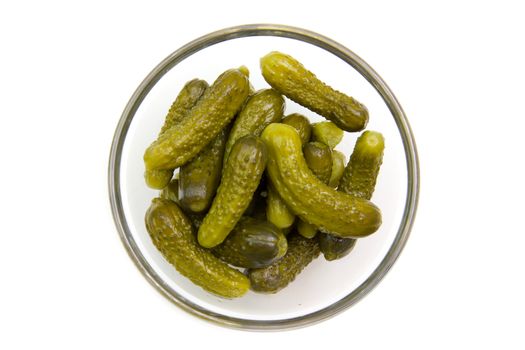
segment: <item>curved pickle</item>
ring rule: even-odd
[[[201,97],[208,87],[208,83],[206,81],[198,79],[194,79],[187,82],[183,87],[172,104],[165,119],[164,123],[159,134],[159,137],[165,133],[169,129],[176,125],[186,117],[189,111]],[[161,189],[167,186],[172,178],[174,169],[167,169],[163,170],[146,170],[144,175],[146,183],[149,187],[156,189]]]
[[[360,238],[374,233],[381,224],[381,212],[374,204],[369,201],[339,192],[321,182],[307,167],[301,148],[301,140],[295,129],[287,125],[274,123],[266,128],[261,137],[267,146],[269,156],[267,168],[267,172],[273,185],[288,207],[303,220],[318,227],[320,231],[343,237]]]
[[[188,116],[181,121],[176,128],[170,128],[154,142],[149,146],[144,155],[144,160],[147,170],[158,169],[172,169],[180,167],[188,162],[206,147],[232,119],[241,108],[249,93],[249,85],[247,76],[238,69],[231,69],[220,75],[212,85],[205,92],[194,107],[189,111]]]
[[[309,71],[299,62],[291,56],[278,52],[274,51],[261,58],[260,62],[262,74],[265,80],[274,88],[292,100],[330,120],[342,129],[346,131],[359,131],[364,129],[368,121],[368,111],[365,106],[353,98],[345,94],[335,90],[318,79],[313,73]]]
[[[233,298],[243,296],[249,289],[250,284],[247,277],[240,272],[230,267],[207,250],[198,245],[189,220],[174,202],[161,198],[154,198],[146,214],[145,221],[147,230],[153,243],[167,261],[175,267],[177,271],[197,285],[210,292],[226,298]]]

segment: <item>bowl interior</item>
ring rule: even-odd
[[[341,59],[319,47],[295,39],[265,36],[255,36],[225,41],[205,48],[188,57],[170,70],[158,81],[144,98],[130,123],[125,139],[119,164],[120,176],[117,180],[120,187],[122,208],[130,236],[143,260],[168,289],[167,293],[176,293],[181,300],[214,314],[249,320],[281,320],[301,317],[331,306],[350,294],[370,276],[386,256],[395,239],[402,221],[407,198],[407,160],[401,136],[392,114],[379,94],[357,71]],[[211,84],[220,73],[229,68],[245,65],[251,70],[250,79],[255,89],[268,88],[260,73],[259,58],[274,49],[292,55],[331,86],[356,98],[368,107],[371,119],[366,129],[380,131],[385,137],[386,146],[383,163],[372,201],[382,209],[383,223],[379,231],[369,237],[360,239],[352,253],[339,261],[328,262],[321,256],[307,267],[287,288],[273,295],[250,293],[241,298],[229,300],[209,294],[179,274],[171,265],[167,263],[152,244],[144,225],[144,216],[152,198],[159,192],[146,187],[143,177],[144,167],[142,157],[145,149],[156,137],[171,103],[186,81],[195,78],[205,79]],[[288,100],[286,104],[286,114],[298,112],[308,116],[313,123],[324,119],[312,112]],[[359,133],[345,133],[343,141],[335,148],[349,156]]]

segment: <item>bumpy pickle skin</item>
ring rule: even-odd
[[[339,189],[341,192],[350,193],[361,198],[370,199],[374,191],[379,170],[383,160],[384,146],[384,138],[381,133],[369,130],[362,133],[356,142],[353,152],[340,180]]]
[[[249,84],[247,76],[238,69],[230,69],[220,75],[212,85],[205,92],[193,108],[189,111],[188,116],[181,121],[176,128],[170,128],[154,142],[149,146],[144,155],[144,161],[147,170],[158,169],[172,169],[177,168],[187,163],[206,147],[232,119],[241,108],[249,93]]]
[[[283,258],[267,267],[247,270],[251,285],[251,289],[257,292],[268,293],[275,293],[281,290],[291,283],[302,270],[311,262],[318,257],[320,252],[318,243],[316,239],[307,239],[294,232],[288,237],[288,249]]]
[[[344,171],[346,162],[346,156],[341,152],[333,149],[332,154],[332,169],[330,179],[328,183],[330,187],[337,188]]]
[[[167,261],[175,267],[177,271],[197,285],[209,292],[227,298],[235,298],[244,295],[249,289],[250,284],[248,278],[240,272],[232,268],[216,257],[209,251],[198,245],[190,222],[179,207],[172,201],[161,198],[154,198],[146,214],[145,221],[147,230],[153,243]]]
[[[368,111],[365,106],[353,98],[332,88],[320,80],[311,72],[304,67],[299,61],[288,55],[274,51],[261,58],[260,63],[262,74],[265,80],[275,89],[292,100],[313,111],[333,122],[342,129],[346,131],[359,131],[364,129],[368,121]]]
[[[323,143],[327,145],[332,149],[340,143],[344,135],[344,131],[342,130],[333,123],[328,121],[324,121],[326,122],[321,122],[312,124],[312,140]]]
[[[326,184],[329,182],[332,170],[332,152],[329,146],[320,142],[309,142],[303,146],[303,152],[307,166],[319,180]],[[312,238],[316,236],[317,232],[317,228],[313,225],[302,220],[299,220],[297,224],[297,229],[298,233],[307,238]]]
[[[242,137],[248,135],[260,136],[265,127],[271,123],[281,121],[285,105],[284,98],[276,91],[272,89],[264,89],[256,92],[250,96],[235,120],[226,144],[226,149],[224,153],[224,162],[225,162],[235,142]]]
[[[308,118],[301,114],[297,113],[294,113],[289,115],[282,119],[282,123],[289,125],[295,128],[298,132],[301,138],[303,145],[310,141],[312,132],[312,126]]]
[[[374,191],[377,178],[383,158],[384,148],[384,138],[380,133],[373,131],[366,131],[358,138],[349,162],[344,171],[345,175],[341,178],[338,189],[339,191],[365,199],[370,200]],[[350,253],[353,249],[356,243],[355,239],[337,237],[329,234],[320,234],[319,239],[320,247],[326,260],[330,261],[342,258]]]
[[[294,128],[284,124],[274,123],[266,128],[261,137],[266,144],[268,151],[268,156],[267,172],[272,184],[286,204],[288,208],[303,220],[319,228],[320,231],[343,237],[359,238],[367,236],[375,232],[381,224],[381,212],[374,204],[367,200],[336,191],[316,178],[308,168],[302,152],[301,141],[298,133]]]
[[[224,168],[220,184],[210,209],[200,227],[198,233],[198,241],[203,247],[210,248],[222,243],[235,226],[247,208],[259,184],[265,168],[267,160],[267,153],[265,145],[259,138],[252,135],[248,135],[238,140],[233,147]]]
[[[164,134],[167,130],[176,125],[187,116],[189,111],[201,97],[208,87],[208,83],[206,81],[198,79],[194,79],[187,82],[181,90],[172,104],[165,119],[164,123],[159,134],[159,137]],[[173,169],[167,169],[163,170],[146,170],[144,175],[146,183],[149,187],[156,189],[162,189],[168,185],[173,175]]]
[[[287,247],[287,239],[280,229],[267,221],[255,219],[250,217],[243,217],[228,236],[223,243],[212,249],[213,253],[222,260],[232,265],[247,268],[258,268],[267,266],[280,259],[286,253]]]
[[[295,220],[295,214],[292,213],[280,196],[269,182],[267,187],[266,210],[266,216],[267,220],[276,226],[281,229],[286,229],[292,226]]]
[[[179,194],[180,203],[184,210],[193,213],[203,213],[209,208],[215,195],[221,177],[223,156],[228,135],[228,126],[220,131],[214,140],[208,145],[194,158],[188,163],[180,167]]]

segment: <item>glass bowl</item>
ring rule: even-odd
[[[407,241],[417,207],[419,175],[416,147],[406,116],[391,90],[374,70],[353,52],[333,40],[308,30],[281,25],[255,24],[223,29],[201,37],[183,46],[168,56],[144,79],[127,104],[116,129],[110,153],[109,170],[109,191],[112,210],[117,229],[124,245],[135,264],[151,284],[172,302],[194,315],[232,327],[262,330],[283,329],[309,325],[335,315],[355,304],[375,287],[393,265]],[[359,240],[351,254],[340,260],[328,262],[321,256],[313,262],[286,288],[275,294],[258,294],[251,291],[241,298],[229,300],[208,293],[185,278],[167,263],[152,244],[144,225],[144,215],[152,199],[159,192],[146,187],[143,177],[143,152],[156,137],[170,104],[185,82],[196,77],[212,82],[220,73],[229,68],[245,65],[251,70],[250,80],[256,89],[268,87],[259,71],[259,58],[274,50],[285,52],[295,57],[322,80],[339,90],[354,96],[369,108],[370,119],[367,129],[383,132],[386,146],[383,163],[372,201],[382,209],[383,223],[379,231],[368,237]],[[349,157],[359,133],[345,133],[345,137],[337,148]],[[321,121],[321,117],[287,99],[286,113],[299,112],[309,116],[312,121]]]

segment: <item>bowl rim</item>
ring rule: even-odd
[[[397,260],[407,241],[414,222],[419,196],[419,161],[414,137],[404,111],[391,90],[379,75],[362,59],[346,47],[329,38],[306,29],[278,24],[247,24],[222,29],[202,36],[186,44],[169,55],[152,70],[141,83],[130,98],[121,116],[115,131],[110,151],[108,173],[109,197],[114,221],[121,240],[133,262],[149,282],[164,296],[187,312],[217,324],[239,329],[256,330],[280,330],[296,328],[314,324],[334,316],[354,305],[376,287]],[[378,92],[386,104],[395,120],[403,142],[407,164],[407,195],[402,220],[395,239],[382,261],[366,280],[348,295],[336,302],[320,310],[297,317],[278,320],[259,320],[231,317],[213,312],[192,302],[176,292],[157,274],[145,259],[132,236],[123,209],[120,185],[120,168],[122,152],[128,129],[139,106],[150,91],[165,74],[184,59],[201,50],[224,41],[251,36],[273,36],[299,40],[319,47],[335,55],[357,70]]]

